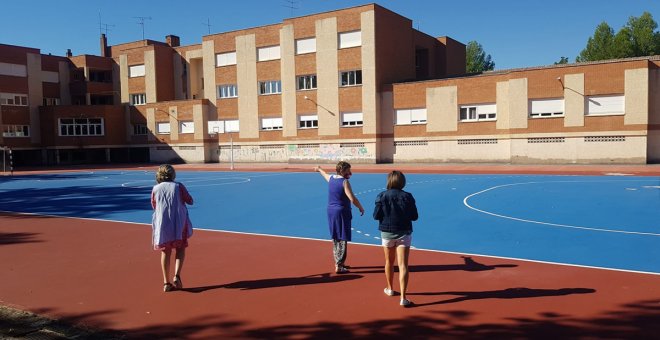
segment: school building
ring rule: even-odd
[[[504,70],[472,75],[465,72],[465,45],[448,37],[434,37],[414,29],[411,20],[373,3],[329,12],[287,19],[276,24],[203,36],[200,44],[181,46],[179,36],[169,35],[163,41],[145,40],[109,46],[104,34],[100,40],[100,55],[58,56],[40,54],[40,49],[0,44],[0,146],[12,149],[16,165],[61,165],[83,163],[147,162],[307,162],[449,162],[646,164],[660,161],[660,56]]]

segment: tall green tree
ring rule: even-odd
[[[645,12],[639,17],[630,17],[626,25],[622,28],[621,32],[626,32],[630,51],[633,54],[629,56],[647,56],[660,54],[660,32],[656,31],[658,26],[649,12]]]
[[[578,62],[601,60],[614,58],[614,44],[615,38],[613,29],[605,22],[603,22],[597,26],[593,36],[588,39],[586,48],[582,50],[576,60]]]
[[[466,71],[469,73],[478,73],[494,69],[495,64],[490,55],[485,52],[481,44],[475,41],[470,41],[466,47]]]

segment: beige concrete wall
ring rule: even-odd
[[[204,97],[210,101],[214,106],[217,100],[216,83],[216,66],[214,41],[210,40],[202,41],[203,67],[203,76],[204,90],[203,88]]]
[[[660,124],[660,69],[655,69],[649,71],[649,95],[651,95],[649,102],[649,124]]]
[[[504,81],[502,82],[497,82],[496,87],[496,114],[497,118],[496,123],[496,129],[506,130],[510,129],[510,119],[509,92],[509,81]]]
[[[513,79],[509,80],[509,124],[510,128],[527,128],[529,111],[528,106],[528,82],[527,78],[523,78],[519,79]]]
[[[146,99],[147,103],[153,103],[157,102],[157,92],[156,71],[155,50],[148,50],[144,52],[145,78],[145,85]]]
[[[584,88],[584,74],[568,74],[564,76],[564,92],[565,110],[564,125],[565,127],[584,126],[585,103]]]
[[[434,132],[457,131],[458,125],[457,86],[445,86],[447,87],[427,88],[426,95],[427,121],[427,132]]]
[[[148,140],[151,141],[157,140],[156,139],[157,132],[156,127],[155,112],[155,108],[147,108],[147,112],[146,116],[147,122],[147,126],[148,130],[152,133],[148,133]]]
[[[120,84],[121,100],[122,103],[130,103],[129,86],[128,81],[129,77],[128,76],[129,70],[128,61],[128,57],[125,53],[119,56],[120,79],[119,77]]]
[[[122,71],[119,65],[113,62],[112,65],[113,88],[113,101],[115,105],[122,103],[122,86],[123,82],[121,82],[121,75]]]
[[[624,124],[626,125],[639,124],[648,124],[649,108],[649,69],[645,68],[640,69],[633,69],[625,70],[625,107]]]
[[[176,106],[172,106],[168,108],[170,127],[170,140],[173,141],[177,141],[179,138],[179,126],[178,113],[178,109]]]
[[[259,138],[258,97],[257,75],[256,68],[256,47],[255,34],[250,35],[236,36],[236,42],[237,74],[237,85],[240,92],[238,99],[239,133],[240,138]]]
[[[32,143],[41,143],[41,136],[39,108],[43,102],[43,89],[41,77],[41,55],[37,54],[27,53],[28,96],[30,116],[30,138]]]
[[[626,136],[625,141],[585,142],[585,137],[566,137],[563,142],[545,143],[529,143],[526,138],[512,140],[511,163],[532,164],[565,164],[569,163],[584,164],[642,164],[646,162],[646,136]]]
[[[186,52],[185,57],[186,62],[188,67],[188,76],[186,80],[187,84],[188,93],[188,97],[185,99],[193,99],[193,95],[194,97],[199,98],[199,96],[195,96],[199,91],[202,86],[201,82],[203,77],[203,52],[202,48],[197,50],[191,50]],[[193,62],[193,60],[198,61],[202,60],[202,62],[200,63]],[[201,70],[196,64],[202,64]]]
[[[163,163],[170,163],[174,161],[178,161],[180,159],[187,163],[203,163],[205,160],[205,155],[206,151],[204,147],[201,143],[195,143],[191,144],[177,144],[176,146],[172,146],[172,150],[159,150],[158,147],[150,147],[150,157],[152,162]],[[189,150],[190,147],[194,147],[194,150]]]
[[[375,14],[373,10],[361,13],[361,35],[362,43],[361,50],[362,84],[362,101],[363,123],[362,129],[364,134],[376,134],[378,125],[378,114],[377,85],[376,81],[375,26]]]
[[[205,109],[206,106],[201,104],[194,104],[193,107],[193,113],[192,111],[194,126],[194,138],[198,140],[202,140],[208,136],[208,117],[207,113]]]
[[[284,137],[293,137],[297,135],[298,122],[297,121],[296,98],[296,85],[295,62],[295,50],[294,29],[292,25],[286,25],[280,29],[280,45],[281,61],[280,59],[281,72],[282,94],[281,93],[282,107],[283,129],[282,133]]]
[[[499,140],[497,144],[458,144],[458,140],[429,140],[427,145],[400,145],[394,146],[394,152],[393,156],[394,162],[450,162],[454,163],[475,162],[482,162],[497,163],[508,162],[510,157],[510,140]]]
[[[356,146],[342,147],[340,143],[321,143],[316,147],[306,147],[295,144],[272,144],[267,147],[252,144],[236,146],[233,152],[233,158],[235,162],[284,162],[307,163],[329,163],[333,165],[340,160],[344,160],[354,163],[375,163],[375,153],[376,147],[374,141],[366,141],[363,146]],[[230,162],[231,157],[231,150],[227,145],[223,145],[220,149],[218,158],[220,163],[226,163]]]
[[[380,96],[380,112],[378,120],[379,130],[379,136],[377,148],[377,161],[382,162],[389,162],[393,161],[394,147],[393,143],[394,141],[393,137],[391,137],[394,131],[394,119],[395,111],[393,107],[393,93],[390,91],[386,92],[382,92]]]
[[[71,97],[69,83],[70,85],[70,71],[68,62],[60,61],[58,64],[59,81],[59,85],[61,105],[71,105]]]
[[[339,134],[340,119],[339,104],[339,79],[337,45],[337,19],[334,17],[315,21],[316,37],[316,49],[317,95],[319,125],[318,130],[318,134],[323,136]]]

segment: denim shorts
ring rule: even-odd
[[[405,235],[395,239],[386,239],[381,237],[382,239],[382,244],[383,246],[388,248],[397,247],[409,247],[411,246],[412,238],[412,234],[407,234]]]

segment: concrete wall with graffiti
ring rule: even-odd
[[[376,160],[375,143],[337,143],[333,144],[293,144],[271,145],[234,145],[233,155],[229,146],[222,145],[218,149],[218,160],[222,163],[231,162],[232,155],[234,162],[330,162],[342,160],[351,161],[359,163],[374,163]]]

